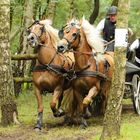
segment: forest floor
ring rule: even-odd
[[[102,130],[103,117],[91,117],[91,118],[87,120],[89,126],[85,129],[82,129],[78,126],[73,125],[71,126],[67,126],[63,124],[64,119],[62,118],[57,118],[53,117],[52,113],[49,106],[49,102],[51,97],[50,95],[46,95],[43,102],[45,107],[44,108],[43,125],[43,129],[37,133],[34,129],[34,125],[36,121],[37,116],[36,109],[37,107],[35,97],[31,94],[29,93],[21,95],[20,96],[17,100],[19,115],[19,121],[22,123],[19,125],[14,125],[6,127],[4,127],[0,126],[0,140],[99,140]],[[140,134],[139,136],[140,128],[140,118],[136,113],[135,115],[133,107],[130,100],[129,102],[128,100],[129,104],[130,105],[126,104],[127,101],[125,101],[125,104],[123,107],[122,119],[121,128],[121,135],[120,140],[136,140],[140,139]]]

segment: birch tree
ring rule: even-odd
[[[100,138],[101,140],[112,139],[118,139],[118,138],[120,135],[121,120],[122,102],[123,97],[124,93],[125,79],[125,74],[126,56],[126,47],[120,46],[116,46],[115,49],[114,62],[115,62],[113,75],[111,88],[109,93],[109,97],[107,107],[105,114],[103,128],[102,134]],[[128,17],[130,2],[130,0],[121,0],[119,3],[119,11],[118,15],[117,28],[128,28]]]
[[[10,124],[14,122],[18,122],[16,118],[17,114],[17,107],[16,103],[14,99],[14,89],[12,73],[11,62],[11,55],[9,50],[10,46],[9,40],[10,26],[10,22],[9,24],[10,18],[10,1],[8,0],[1,0],[0,3],[0,20],[1,18],[0,27],[0,65],[0,96],[1,114],[1,124],[5,126]]]

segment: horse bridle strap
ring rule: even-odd
[[[44,31],[45,32],[46,31],[45,26],[45,25],[40,23],[38,19],[37,21],[36,21],[32,24],[29,26],[27,30],[31,30],[30,29],[33,25],[37,24],[42,26],[41,30],[41,34],[39,35],[40,36],[36,35],[36,33],[30,31],[30,33],[34,34],[36,37],[38,41],[38,43]],[[42,46],[45,44],[39,43],[39,45]]]

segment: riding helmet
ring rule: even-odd
[[[111,6],[108,10],[107,14],[110,15],[117,14],[117,7],[115,6]]]

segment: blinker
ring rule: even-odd
[[[59,29],[58,35],[60,39],[62,39],[64,35],[63,29],[61,29],[60,31]]]

